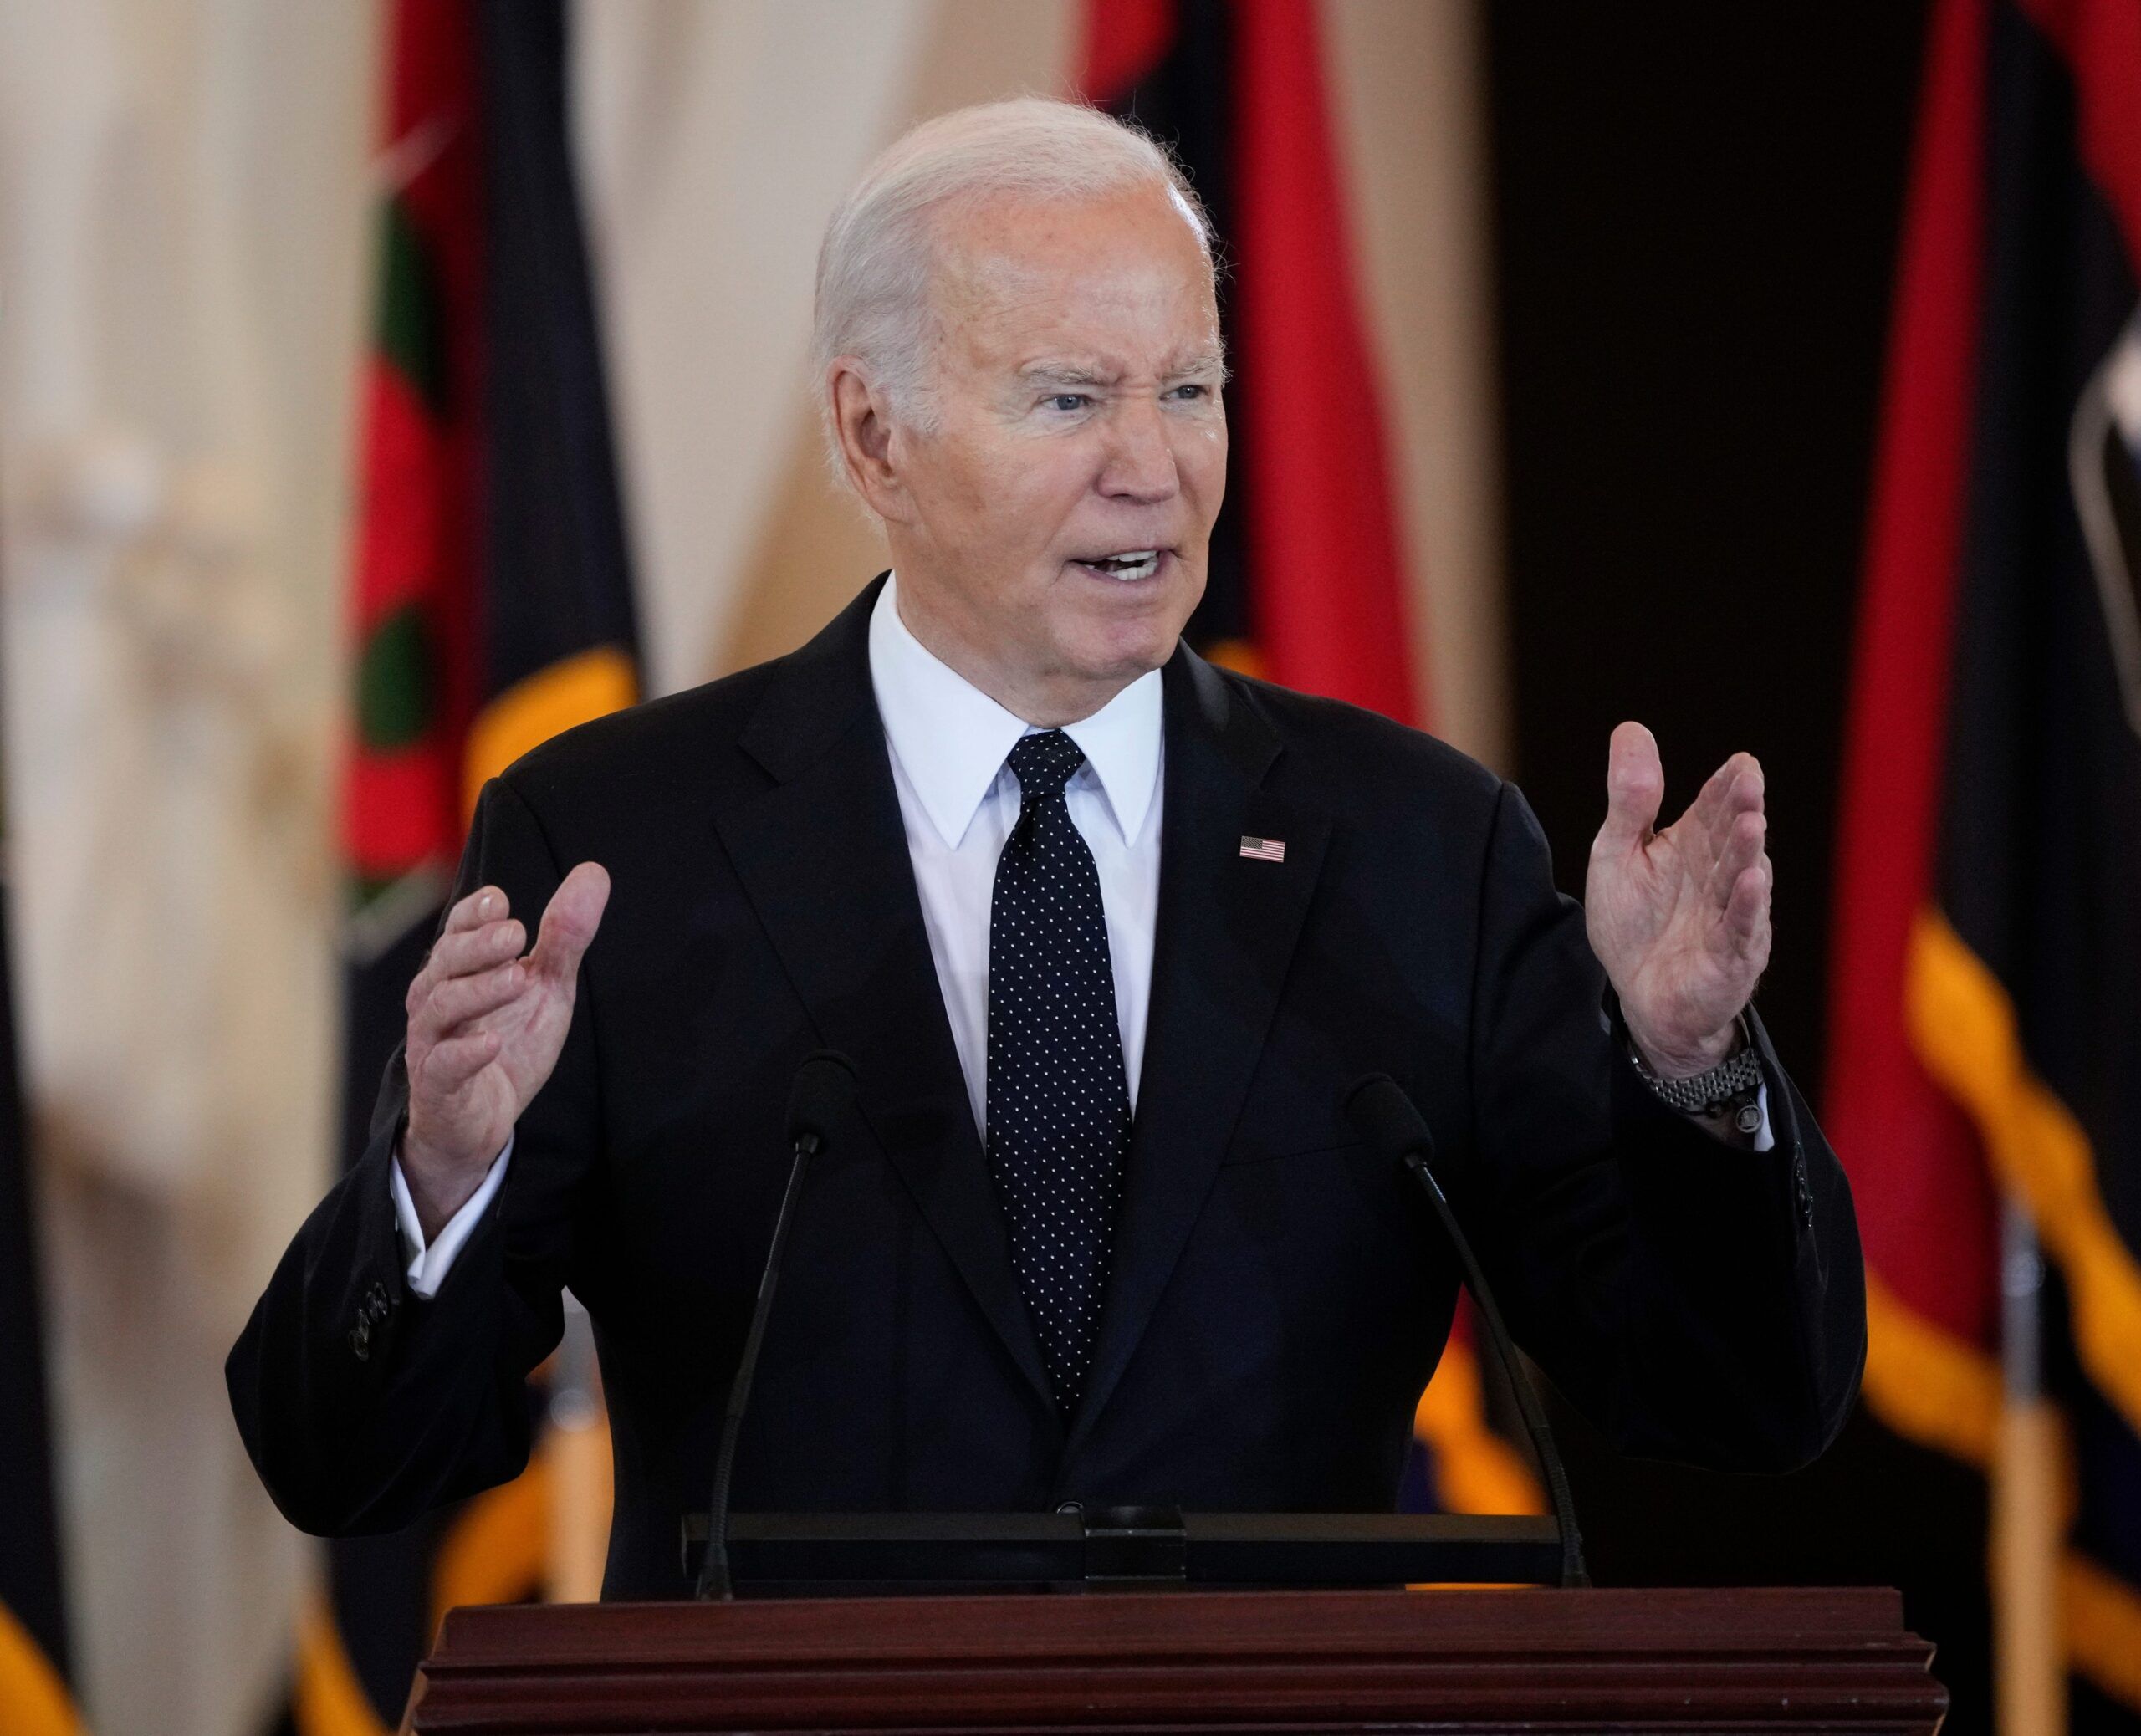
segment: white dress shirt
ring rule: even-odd
[[[927,934],[977,1130],[985,1133],[988,964],[995,865],[1020,812],[1019,784],[1005,763],[1013,745],[1033,729],[931,654],[911,633],[898,612],[896,578],[881,593],[870,622],[868,660]],[[1070,817],[1092,853],[1101,887],[1129,1100],[1135,1111],[1150,996],[1158,890],[1162,763],[1162,677],[1156,670],[1132,682],[1092,717],[1064,727],[1087,760],[1065,786]],[[391,1187],[413,1292],[432,1297],[500,1188],[513,1148],[510,1138],[477,1191],[427,1245],[397,1160],[391,1167]]]
[[[978,1131],[986,1136],[987,973],[995,865],[1020,811],[1019,784],[1005,763],[1013,745],[1034,728],[967,682],[916,640],[898,612],[896,578],[888,578],[869,623],[869,666],[932,955]],[[1158,888],[1162,778],[1162,675],[1156,670],[1132,682],[1093,716],[1064,728],[1086,757],[1065,790],[1070,819],[1092,852],[1101,886],[1129,1100],[1137,1103],[1152,974]],[[412,1291],[431,1297],[500,1188],[513,1149],[510,1138],[477,1191],[427,1245],[397,1159],[390,1182]],[[1773,1148],[1765,1084],[1758,1095],[1762,1122],[1748,1144],[1755,1151]]]
[[[1034,728],[984,694],[927,651],[909,631],[897,609],[895,581],[888,581],[871,618],[869,661],[927,936],[978,1130],[985,1135],[989,942],[995,868],[1020,810],[1019,784],[1005,763],[1013,747]],[[1070,819],[1093,855],[1101,891],[1130,1104],[1135,1111],[1151,987],[1158,890],[1162,763],[1162,676],[1155,670],[1132,682],[1097,712],[1063,729],[1086,756],[1064,789]]]

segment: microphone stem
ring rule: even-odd
[[[739,1437],[784,1248],[809,1159],[820,1147],[816,1134],[805,1134],[795,1141],[793,1162],[778,1215],[748,1335],[729,1391],[710,1502],[708,1536],[696,1591],[699,1600],[733,1601],[733,1590],[726,1548],[731,1483]]]
[[[1561,1545],[1563,1586],[1578,1587],[1590,1585],[1565,1467],[1551,1436],[1550,1426],[1530,1379],[1516,1362],[1514,1348],[1484,1274],[1424,1156],[1413,1151],[1403,1161],[1427,1194],[1463,1267],[1467,1284],[1484,1320],[1546,1480]]]

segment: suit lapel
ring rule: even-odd
[[[1330,829],[1329,819],[1263,788],[1265,775],[1281,750],[1275,733],[1244,696],[1184,646],[1165,669],[1165,758],[1161,874],[1152,998],[1114,1263],[1087,1388],[1066,1448],[1066,1461],[1089,1435],[1137,1346],[1206,1199],[1239,1115],[1319,873]],[[1244,837],[1283,841],[1283,861],[1244,858]]]
[[[741,881],[824,1044],[851,1057],[860,1080],[858,1102],[879,1142],[1010,1356],[1053,1415],[1050,1387],[1012,1269],[1001,1213],[975,1128],[927,937],[868,666],[866,627],[881,584],[871,585],[819,636],[779,666],[742,744],[776,780],[771,788],[716,814],[716,825]]]

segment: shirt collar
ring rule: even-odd
[[[869,660],[877,707],[892,748],[938,835],[948,848],[957,848],[1014,745],[1031,727],[968,682],[920,644],[898,615],[896,576],[888,578],[870,619]],[[1153,670],[1130,683],[1097,712],[1064,728],[1083,753],[1125,841],[1137,840],[1148,815],[1159,773],[1162,734],[1162,677]]]

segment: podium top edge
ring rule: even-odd
[[[1181,1514],[1183,1534],[1192,1543],[1428,1542],[1470,1540],[1526,1542],[1557,1539],[1558,1529],[1551,1515],[1407,1514],[1337,1513],[1187,1513]],[[858,1537],[1024,1543],[1076,1538],[1085,1531],[1085,1517],[1078,1513],[842,1513],[766,1512],[733,1513],[728,1525],[732,1540],[818,1540]],[[704,1514],[690,1514],[684,1519],[684,1536],[694,1542],[703,1541],[707,1529]]]
[[[1208,1654],[1270,1658],[1294,1649],[1393,1655],[1633,1652],[1659,1657],[1822,1655],[1882,1662],[1931,1656],[1931,1647],[1904,1629],[1901,1594],[1892,1587],[1802,1587],[1392,1590],[1182,1590],[743,1598],[730,1603],[655,1602],[462,1606],[447,1613],[433,1663],[448,1670],[521,1664],[535,1651],[559,1664],[604,1658],[651,1666],[762,1656],[828,1662],[862,1658],[1070,1654],[1104,1646],[1112,1656]]]

